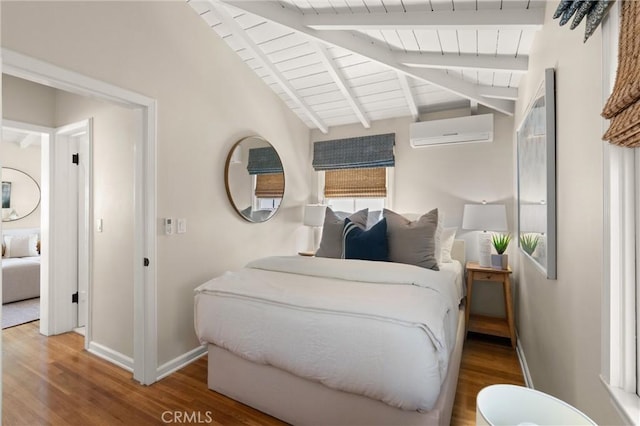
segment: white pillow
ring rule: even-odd
[[[441,259],[442,257],[442,237],[444,217],[444,213],[439,210],[438,213],[438,218],[437,225],[434,236],[435,244],[435,257],[438,264],[442,263]]]
[[[5,257],[10,258],[36,256],[40,255],[37,250],[38,234],[31,234],[29,235],[10,235],[4,236],[4,241],[6,246]]]
[[[451,254],[452,249],[455,237],[457,231],[457,227],[450,228],[443,228],[440,241],[441,241],[441,256],[438,263],[452,263],[453,261]]]

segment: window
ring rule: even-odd
[[[637,267],[640,263],[640,253],[636,248],[640,242],[640,210],[638,204],[640,200],[640,152],[638,148],[625,148],[606,143],[604,150],[605,159],[604,182],[605,219],[604,276],[604,286],[602,312],[603,324],[602,331],[602,379],[614,402],[630,424],[640,417],[640,399],[636,373],[640,370],[640,339],[636,339],[640,322],[639,276]],[[605,101],[612,89],[616,73],[619,31],[620,3],[615,2],[603,26],[603,53]]]
[[[395,159],[393,150],[395,142],[395,133],[316,142],[313,146],[313,167],[318,173],[318,192],[320,200],[334,210],[353,212],[366,208],[370,210],[381,210],[386,207],[390,208],[393,168],[395,164]]]

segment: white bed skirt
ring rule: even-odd
[[[452,352],[447,373],[434,408],[428,412],[407,411],[395,408],[379,401],[362,396],[328,388],[319,383],[306,380],[272,366],[256,364],[239,357],[228,351],[212,344],[208,345],[208,384],[209,388],[294,425],[449,425],[456,391],[465,333],[464,309],[460,308],[458,315],[458,326],[456,332],[456,343]]]

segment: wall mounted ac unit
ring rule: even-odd
[[[479,142],[493,142],[493,114],[483,114],[446,119],[412,123],[410,125],[410,143],[412,147],[417,148],[437,145]]]

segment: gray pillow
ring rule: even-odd
[[[338,258],[342,258],[342,234],[344,226],[344,219],[327,207],[323,226],[321,242],[319,248],[316,253],[316,257]],[[352,214],[348,217],[350,221],[364,229],[366,228],[368,213],[368,208]]]
[[[415,221],[411,221],[400,215],[390,210],[385,209],[382,214],[387,220],[387,234],[389,250],[389,260],[392,262],[410,264],[434,270],[439,270],[435,253],[435,236],[438,220],[438,210],[435,209],[425,214]]]

